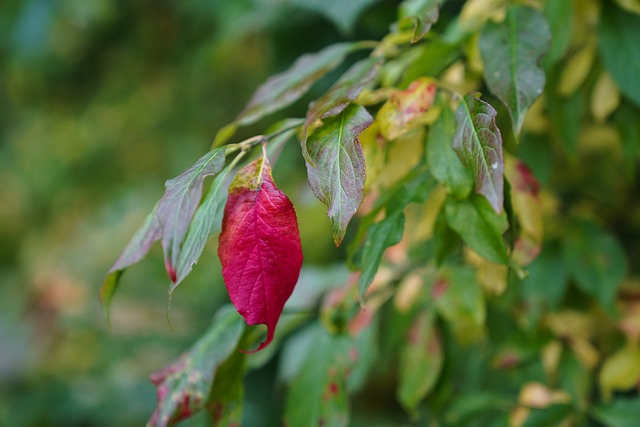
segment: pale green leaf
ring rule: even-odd
[[[608,404],[602,404],[594,406],[591,411],[594,418],[595,418],[607,427],[637,427],[640,419],[640,398],[619,398]]]

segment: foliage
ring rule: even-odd
[[[161,240],[172,293],[204,252],[206,241],[220,230],[218,252],[230,300],[249,325],[265,324],[268,332],[241,324],[227,306],[220,309],[213,326],[187,355],[152,377],[158,388],[158,409],[150,425],[170,425],[200,409],[209,411],[214,426],[239,423],[244,379],[273,358],[279,358],[288,391],[281,417],[289,425],[344,425],[371,417],[438,425],[631,425],[638,406],[640,320],[638,316],[636,168],[640,137],[638,9],[633,2],[578,1],[468,1],[406,0],[398,7],[398,20],[380,41],[343,42],[304,56],[259,87],[239,116],[217,134],[212,150],[167,184],[165,193],[111,269],[100,294],[107,313],[124,270],[144,258],[155,240]],[[297,139],[312,193],[327,207],[332,239],[353,271],[332,290],[319,284],[299,315],[285,316],[300,307],[286,303],[301,272],[302,249],[315,243],[301,238],[293,205],[277,186],[269,166]],[[245,127],[256,126],[280,109],[302,116],[295,103],[318,82],[333,79],[335,83],[311,101],[305,117],[286,120],[257,136],[229,143]],[[357,12],[335,13],[336,4],[311,2],[345,30]],[[385,411],[366,404],[379,398]],[[261,351],[247,356],[239,352],[255,348]],[[354,2],[355,11],[369,2]],[[204,199],[201,187],[211,185]]]

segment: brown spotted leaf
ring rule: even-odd
[[[388,100],[380,109],[376,117],[376,122],[379,124],[380,132],[387,140],[393,140],[417,126],[421,124],[420,120],[427,113],[434,103],[436,92],[436,85],[433,79],[426,77],[421,77],[412,82],[406,90],[393,93]]]
[[[205,335],[201,337],[191,349],[177,360],[159,371],[151,375],[151,381],[156,385],[158,402],[152,417],[148,423],[149,427],[162,427],[174,425],[178,422],[187,418],[204,409],[211,390],[212,384],[217,370],[232,353],[236,347],[243,332],[243,323],[242,319],[231,306],[225,306],[218,311],[214,320],[213,325]]]

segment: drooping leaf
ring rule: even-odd
[[[615,312],[614,301],[618,287],[626,276],[627,268],[627,261],[626,254],[617,239],[612,235],[591,222],[581,221],[566,231],[564,243],[564,257],[578,286],[586,293],[596,299],[602,307],[610,312]]]
[[[470,170],[475,180],[476,193],[483,195],[489,202],[497,214],[501,214],[503,207],[503,173],[504,169],[502,149],[502,140],[500,131],[495,122],[496,112],[491,105],[479,99],[479,94],[470,94],[465,96],[457,110],[456,115],[457,128],[453,139],[452,146],[467,169]]]
[[[306,117],[304,127],[302,145],[306,144],[307,136],[311,127],[317,120],[335,116],[341,113],[350,103],[354,102],[366,85],[370,83],[375,77],[381,65],[381,59],[373,57],[369,57],[356,63],[323,95],[315,101],[310,104]]]
[[[441,107],[441,113],[437,120],[431,127],[427,142],[427,157],[429,166],[434,177],[447,188],[448,192],[458,199],[463,199],[468,196],[473,186],[473,179],[460,160],[451,146],[451,142],[454,136],[456,129],[455,117],[447,102],[442,100],[438,103]]]
[[[505,214],[496,214],[484,198],[476,195],[467,200],[459,201],[448,199],[445,205],[445,212],[448,224],[458,233],[464,242],[481,256],[495,263],[508,264],[509,258],[502,235],[508,229],[508,222]]]
[[[307,162],[307,172],[310,185],[316,197],[326,205],[328,209],[327,213],[331,221],[335,245],[340,245],[350,221],[363,199],[364,193],[365,171],[364,155],[357,136],[374,121],[364,107],[353,104],[348,107],[337,116],[329,118],[311,136],[308,141],[309,153],[313,165]]]
[[[638,106],[640,106],[640,86],[637,79],[640,74],[640,36],[640,16],[608,5],[603,9],[599,27],[599,50],[605,66],[615,81],[621,92]]]
[[[464,266],[448,266],[441,269],[431,288],[431,295],[438,311],[451,325],[458,340],[464,343],[468,343],[482,336],[486,315],[486,308],[482,290],[475,277],[475,272],[471,268]]]
[[[540,66],[540,59],[547,52],[551,36],[548,24],[543,14],[535,9],[526,7],[514,6],[508,8],[506,19],[499,24],[489,23],[481,34],[479,42],[479,47],[484,65],[484,78],[490,90],[494,94],[505,104],[511,116],[515,135],[519,134],[527,112],[536,99],[542,94],[545,82],[545,75]]]
[[[427,113],[434,103],[436,92],[436,85],[433,79],[426,77],[421,77],[410,84],[407,90],[394,93],[390,96],[388,100],[380,109],[376,117],[376,121],[379,125],[380,133],[388,140],[393,140],[417,126],[421,124],[420,119]]]
[[[417,315],[409,332],[406,344],[401,348],[399,371],[398,400],[411,413],[415,412],[419,403],[435,385],[443,365],[443,350],[440,336],[434,322],[434,317],[431,310],[424,310]]]
[[[411,23],[413,27],[413,34],[411,39],[411,43],[415,43],[421,40],[439,18],[439,9],[443,0],[405,0],[399,5],[398,10],[400,22],[400,26],[406,25],[405,22]]]
[[[190,272],[194,264],[198,261],[206,243],[211,236],[220,231],[225,202],[227,197],[226,186],[226,179],[231,169],[231,165],[225,169],[215,178],[201,204],[197,209],[193,217],[179,255],[176,270],[176,280],[169,290],[173,292],[178,285]]]
[[[359,16],[370,6],[380,0],[352,0],[348,1],[338,0],[284,0],[289,4],[294,5],[303,9],[319,13],[323,15],[335,24],[343,33],[347,33],[351,32]]]
[[[355,364],[354,353],[355,348],[350,337],[342,335],[331,335],[317,323],[307,333],[313,336],[312,344],[303,363],[291,385],[286,400],[284,415],[285,425],[290,426],[347,426],[349,419],[349,401],[347,391],[347,381],[349,373]]]
[[[225,306],[218,311],[214,320],[213,325],[205,335],[201,337],[195,345],[178,359],[161,370],[151,375],[151,381],[156,385],[158,401],[157,406],[148,425],[161,427],[173,425],[180,421],[190,417],[204,408],[217,370],[231,354],[238,344],[243,331],[243,323],[241,317],[229,306]]]
[[[142,225],[138,228],[129,242],[118,258],[110,269],[100,289],[99,297],[108,323],[110,323],[109,311],[112,298],[118,287],[119,279],[126,268],[142,260],[147,254],[152,246],[161,236],[161,230],[157,214],[157,204],[144,220]]]
[[[262,158],[254,161],[239,171],[229,188],[229,194],[222,223],[222,230],[219,237],[218,254],[221,260],[223,277],[232,302],[238,311],[250,325],[263,324],[267,325],[267,338],[255,351],[262,349],[270,343],[285,303],[291,294],[297,282],[302,264],[302,253],[296,215],[293,206],[284,193],[275,186],[267,158]]]
[[[600,404],[593,407],[591,411],[594,418],[603,423],[607,427],[636,427],[640,418],[640,398],[619,398],[608,404]]]
[[[272,113],[292,103],[298,99],[318,80],[341,63],[347,54],[353,50],[355,45],[351,43],[343,43],[330,46],[316,53],[303,55],[287,70],[270,78],[258,88],[246,106],[237,118],[236,123],[243,125],[251,124]]]
[[[165,192],[158,204],[158,221],[162,230],[162,245],[164,252],[165,266],[170,279],[175,284],[177,280],[177,267],[182,245],[202,196],[202,188],[204,177],[217,174],[224,167],[225,157],[225,149],[221,147],[213,150],[203,156],[187,170],[177,177],[169,180],[165,184],[166,188]]]
[[[362,271],[358,280],[359,294],[361,302],[362,301],[377,271],[384,252],[387,248],[400,242],[403,234],[405,220],[404,209],[411,203],[424,202],[435,186],[435,181],[428,171],[418,168],[413,171],[395,187],[379,198],[377,208],[363,220],[358,234],[366,232],[366,236],[362,237],[363,242],[358,254],[359,258],[356,263]],[[371,224],[375,216],[383,206],[386,207],[386,214],[383,220]],[[355,241],[361,241],[357,237]]]

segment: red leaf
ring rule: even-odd
[[[302,253],[296,215],[292,204],[285,194],[276,187],[273,181],[269,164],[266,158],[254,161],[238,172],[230,187],[219,239],[218,253],[223,267],[222,272],[229,295],[233,304],[249,325],[263,324],[267,325],[267,339],[255,351],[260,350],[268,345],[273,338],[275,328],[285,303],[291,294],[297,282],[302,264]]]

